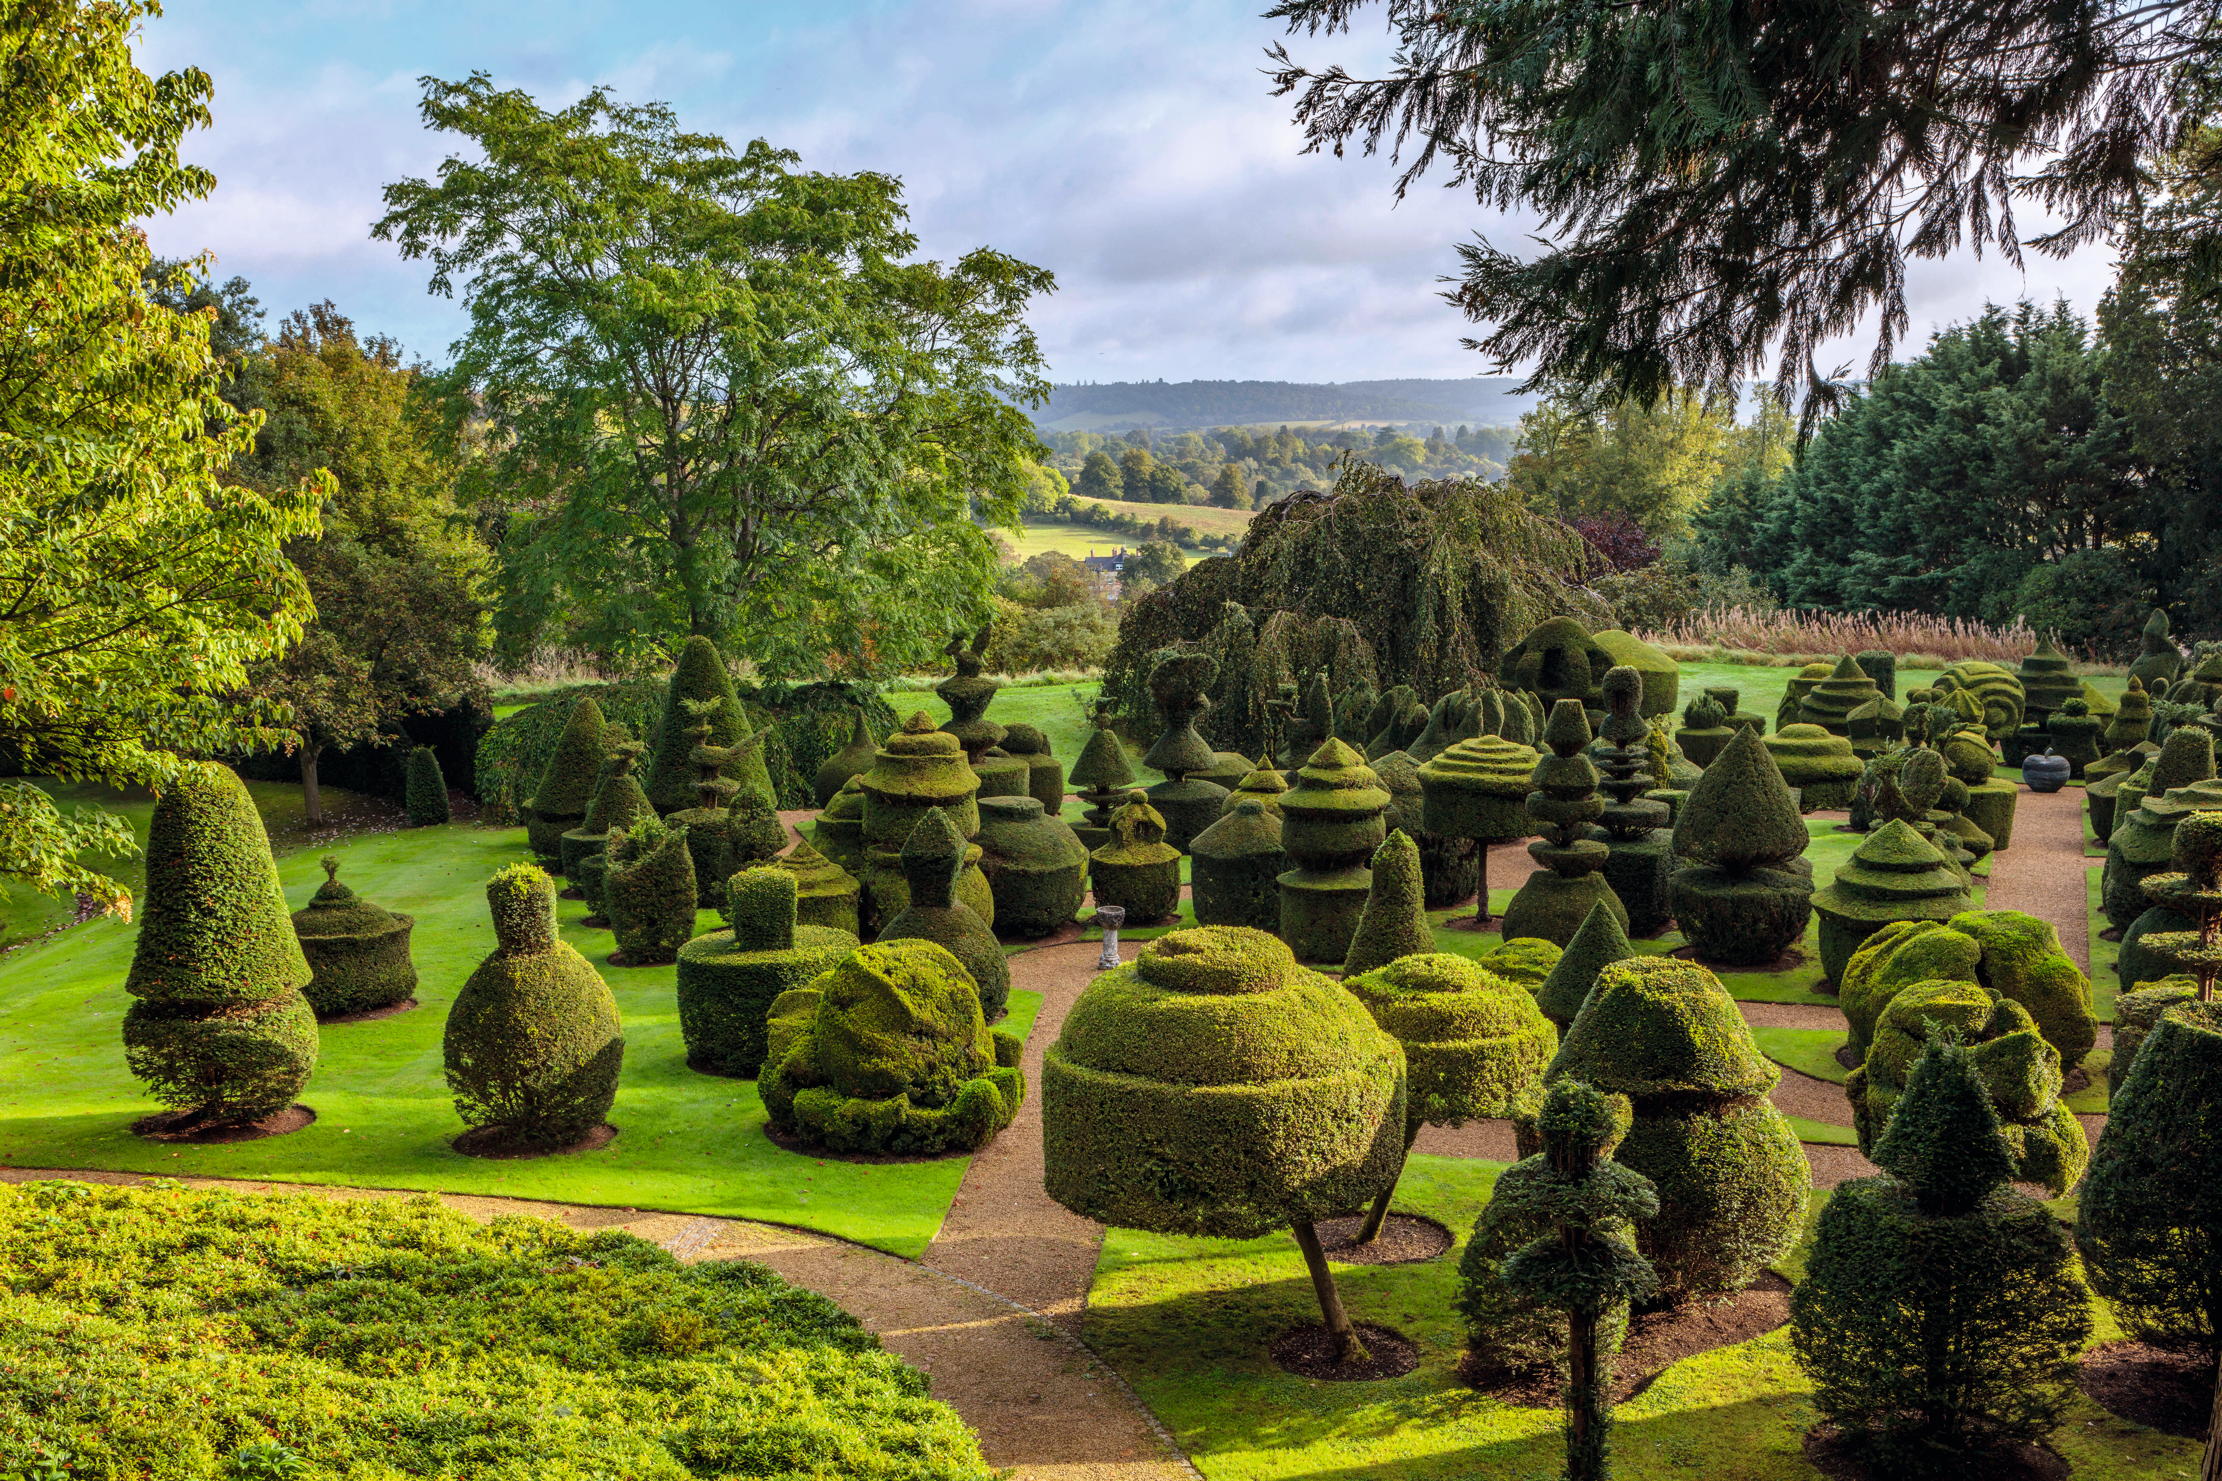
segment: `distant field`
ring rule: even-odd
[[[1136,542],[1132,539],[1099,529],[1063,523],[1029,524],[1015,534],[1009,531],[997,531],[998,536],[1010,544],[1019,562],[1042,553],[1057,552],[1078,560],[1090,555],[1109,555],[1122,548],[1131,548]],[[1193,559],[1195,552],[1187,552]]]
[[[1203,533],[1241,533],[1252,519],[1254,511],[1201,506],[1142,503],[1104,499],[1083,501],[1098,503],[1110,511],[1152,521],[1165,517]]]

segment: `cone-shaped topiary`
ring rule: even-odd
[[[1588,998],[1602,969],[1614,962],[1630,959],[1636,955],[1616,916],[1601,906],[1594,907],[1536,992],[1538,1008],[1561,1033],[1569,1027]]]
[[[695,933],[699,891],[684,825],[671,825],[650,816],[630,830],[616,830],[610,834],[603,891],[617,950],[614,963],[633,967],[669,964]]]
[[[1288,947],[1266,934],[1227,926],[1174,932],[1147,944],[1137,960],[1099,975],[1077,1001],[1045,1057],[1043,1077],[1044,1186],[1051,1197],[1083,1217],[1118,1226],[1201,1237],[1254,1238],[1280,1226],[1296,1230],[1340,1352],[1357,1350],[1311,1224],[1363,1204],[1393,1179],[1401,1159],[1405,1116],[1405,1054],[1350,992],[1296,963]]]
[[[565,876],[589,905],[583,924],[600,927],[608,924],[604,886],[606,882],[606,846],[611,833],[635,828],[655,810],[632,771],[641,751],[638,742],[620,741],[605,766],[603,779],[580,827],[563,835],[562,844]]]
[[[967,845],[945,811],[935,809],[924,815],[899,856],[908,887],[906,906],[888,921],[878,939],[882,942],[911,938],[935,941],[957,958],[977,987],[983,1016],[991,1023],[1004,1015],[1010,985],[1008,962],[994,936],[971,909],[957,900],[954,891],[967,854]],[[1029,803],[1032,799],[1003,799]]]
[[[1656,1184],[1661,1211],[1639,1227],[1639,1247],[1658,1269],[1661,1297],[1674,1303],[1737,1292],[1790,1247],[1802,1223],[1811,1171],[1782,1112],[1766,1098],[1781,1075],[1759,1052],[1736,1004],[1714,975],[1694,963],[1659,957],[1637,957],[1604,966],[1587,1001],[1564,1037],[1546,1078],[1578,1080],[1630,1098],[1634,1120],[1618,1159]]]
[[[1824,977],[1839,981],[1854,953],[1885,923],[1908,920],[1945,920],[1972,908],[1969,880],[1932,844],[1924,839],[1905,821],[1893,818],[1870,834],[1836,873],[1830,885],[1814,893],[1811,904],[1819,920],[1819,950]]]
[[[976,1151],[994,1138],[1014,1118],[1025,1092],[1018,1039],[987,1027],[974,985],[957,959],[932,940],[905,938],[858,948],[813,983],[815,1002],[760,1079],[760,1094],[775,1131],[831,1151],[923,1155]]]
[[[2153,714],[2151,697],[2142,682],[2133,676],[2128,682],[2112,716],[2107,718],[2104,735],[2104,746],[2109,751],[2124,751],[2149,741]]]
[[[799,839],[789,852],[771,861],[772,867],[782,868],[795,876],[797,888],[797,918],[799,923],[842,930],[854,936],[859,929],[858,880],[840,865],[825,857],[808,839]]]
[[[2158,685],[2173,683],[2183,670],[2183,654],[2170,636],[2170,622],[2165,612],[2156,608],[2150,615],[2142,631],[2140,654],[2129,666],[2129,676],[2151,691]]]
[[[1111,816],[1108,841],[1090,852],[1088,869],[1093,899],[1098,906],[1117,906],[1125,909],[1125,924],[1132,926],[1160,923],[1177,915],[1180,891],[1180,852],[1166,843],[1163,818],[1136,792]]]
[[[695,721],[687,702],[719,702],[711,717],[709,744],[730,747],[746,732],[746,720],[724,658],[710,638],[694,634],[683,643],[671,673],[652,746],[645,791],[660,814],[692,807],[697,800],[696,771],[689,758],[695,742],[688,732]],[[736,771],[731,775],[746,790],[756,790],[776,805],[768,774],[759,757],[752,772]]]
[[[1884,650],[1864,650],[1854,655],[1854,661],[1876,686],[1880,697],[1887,701],[1896,702],[1897,696],[1896,657],[1891,652]]]
[[[1668,804],[1646,795],[1653,786],[1650,724],[1637,713],[1641,677],[1633,668],[1617,667],[1606,674],[1601,691],[1608,712],[1600,729],[1601,743],[1590,752],[1603,777],[1598,786],[1609,798],[1599,818],[1609,851],[1601,874],[1628,916],[1627,929],[1637,936],[1656,936],[1671,923],[1669,884],[1671,869],[1670,837],[1661,831],[1670,819]]]
[[[1391,832],[1370,860],[1371,883],[1344,962],[1346,975],[1372,972],[1402,957],[1433,952],[1433,937],[1427,921],[1418,845],[1399,829]]]
[[[171,1110],[170,1129],[198,1131],[254,1122],[289,1108],[315,1066],[319,1045],[315,1015],[301,991],[312,973],[290,922],[263,823],[244,784],[225,766],[190,762],[155,804],[145,849],[146,883],[140,925],[125,989],[134,999],[123,1020],[123,1039],[128,1067]]]
[[[415,746],[409,752],[405,766],[404,789],[404,811],[410,824],[417,827],[442,825],[451,821],[452,815],[447,785],[436,753],[427,746]]]
[[[1368,763],[1391,799],[1383,818],[1386,829],[1404,831],[1419,847],[1424,899],[1428,910],[1446,909],[1472,898],[1477,892],[1480,874],[1479,850],[1471,838],[1433,834],[1424,830],[1425,796],[1418,763],[1399,750]]]
[[[1572,698],[1587,708],[1598,706],[1599,687],[1606,671],[1617,661],[1576,618],[1563,616],[1546,620],[1535,627],[1504,655],[1497,672],[1506,687],[1535,691],[1549,704]]]
[[[1163,654],[1150,670],[1149,686],[1162,723],[1161,733],[1144,757],[1144,763],[1164,773],[1167,779],[1147,788],[1150,803],[1165,820],[1168,843],[1183,850],[1220,815],[1228,795],[1228,790],[1195,774],[1211,770],[1217,758],[1196,728],[1196,722],[1210,706],[1205,692],[1216,676],[1216,664],[1208,654],[1193,650],[1175,650]]]
[[[1371,884],[1370,857],[1386,837],[1383,816],[1391,797],[1357,752],[1332,737],[1315,751],[1282,800],[1283,844],[1293,864],[1281,877],[1281,936],[1300,961],[1308,963],[1340,962],[1346,957]]]
[[[2012,1159],[2011,1180],[2043,1186],[2056,1197],[2079,1179],[2088,1160],[2088,1145],[2079,1122],[2058,1096],[2063,1080],[2059,1058],[2024,1008],[1975,982],[1931,981],[1913,984],[1893,997],[1877,1024],[1863,1064],[1848,1076],[1846,1088],[1862,1153],[1872,1157],[1919,1057],[1929,1043],[1950,1041],[1970,1046],[1969,1061],[1989,1096]]]
[[[1288,868],[1280,818],[1255,797],[1238,797],[1233,809],[1195,840],[1191,856],[1191,905],[1199,925],[1228,925],[1270,931],[1278,929],[1280,908],[1279,875]]]
[[[1848,808],[1863,768],[1847,739],[1810,724],[1791,724],[1763,741],[1787,784],[1798,792],[1800,813]]]
[[[947,811],[959,834],[969,841],[979,833],[978,782],[955,735],[936,728],[924,712],[914,713],[877,753],[874,766],[857,780],[863,799],[864,864],[861,874],[866,931],[874,933],[907,904],[907,888],[899,853],[927,812]],[[981,855],[975,846],[959,879],[957,897],[972,908],[991,930],[994,924],[993,895],[978,864]]]
[[[820,809],[827,807],[849,782],[870,768],[876,759],[877,747],[871,737],[866,716],[861,708],[853,714],[850,738],[846,744],[822,762],[814,777],[814,791]]]
[[[1855,1056],[1866,1056],[1878,1021],[1895,994],[1916,983],[1934,980],[1978,982],[2025,1007],[2067,1071],[2074,1070],[2096,1041],[2090,982],[2063,949],[2054,928],[2042,919],[2015,911],[1967,910],[1945,921],[1907,920],[1883,925],[1849,960],[1839,981],[1839,1000],[1849,1027],[1849,1044]]]
[[[1801,699],[1798,718],[1802,723],[1819,727],[1837,736],[1850,737],[1849,717],[1854,710],[1882,698],[1879,688],[1860,665],[1848,656],[1839,659],[1830,673],[1807,690]]]
[[[1005,938],[1036,939],[1049,934],[1074,920],[1084,897],[1088,852],[1072,828],[1060,819],[1046,815],[1039,800],[1028,796],[987,798],[980,803],[982,866],[996,900],[997,929]]]
[[[1626,922],[1627,912],[1600,873],[1610,854],[1605,842],[1587,836],[1590,825],[1602,815],[1605,801],[1597,794],[1598,769],[1585,753],[1592,737],[1587,716],[1577,701],[1561,700],[1553,708],[1544,738],[1549,750],[1537,762],[1525,806],[1532,824],[1544,835],[1527,848],[1541,868],[1532,873],[1505,908],[1502,930],[1506,938],[1529,937],[1565,944],[1593,906],[1603,905]]]
[[[486,888],[497,944],[465,983],[450,1009],[443,1038],[446,1078],[467,1131],[461,1144],[479,1150],[551,1150],[580,1142],[604,1122],[614,1100],[625,1048],[617,1006],[607,985],[586,958],[556,936],[553,882],[539,868],[521,864],[496,872]]]
[[[1489,918],[1486,848],[1530,836],[1536,825],[1529,817],[1525,802],[1539,757],[1532,747],[1489,734],[1451,744],[1420,767],[1423,830],[1430,835],[1474,841],[1478,924]]]
[[[1801,937],[1810,918],[1812,885],[1809,868],[1799,868],[1808,838],[1795,798],[1757,732],[1740,726],[1678,811],[1672,841],[1675,854],[1688,862],[1670,877],[1670,896],[1678,925],[1700,959],[1732,965],[1762,965],[1776,959]]]
[[[2069,762],[2071,777],[2084,778],[2089,766],[2099,759],[2103,721],[2091,712],[2087,703],[2079,697],[2071,697],[2063,702],[2048,718],[2047,732],[2051,751]]]
[[[1262,765],[1249,769],[1231,793],[1222,808],[1222,817],[1232,813],[1243,799],[1257,800],[1267,812],[1278,816],[1281,796],[1286,792],[1288,784],[1281,770]]]
[[[1727,710],[1708,692],[1691,701],[1685,708],[1676,738],[1686,756],[1700,768],[1708,765],[1726,743],[1731,733]]]
[[[853,931],[798,923],[797,874],[761,865],[735,874],[727,883],[723,928],[692,939],[680,950],[676,975],[676,999],[688,1065],[697,1072],[754,1079],[768,1056],[766,1021],[774,1000],[838,965],[859,943]]]
[[[418,980],[409,949],[413,917],[391,912],[362,898],[337,879],[339,856],[327,854],[320,861],[327,877],[307,906],[292,914],[292,923],[311,974],[303,993],[319,1019],[345,1017],[389,1008],[410,1001]]]
[[[1136,779],[1123,743],[1109,727],[1108,712],[1101,713],[1069,775],[1068,782],[1089,807],[1084,815],[1085,823],[1076,830],[1091,850],[1109,841],[1109,821],[1113,810],[1124,802]]]
[[[1053,754],[1047,737],[1037,726],[1021,723],[1006,727],[1002,746],[1005,752],[1024,761],[1027,767],[1027,794],[1039,802],[1047,815],[1053,818],[1060,816],[1064,805],[1066,784],[1064,764]]]
[[[544,768],[526,813],[529,845],[536,856],[550,865],[560,864],[562,835],[581,824],[594,794],[607,750],[604,716],[597,702],[590,695],[575,702],[556,746]]]
[[[1938,1041],[1915,1062],[1899,1108],[1874,1155],[1884,1173],[1841,1184],[1821,1216],[1807,1272],[1791,1294],[1791,1338],[1799,1360],[1815,1383],[1815,1404],[1865,1474],[1949,1478],[1997,1474],[1992,1460],[2015,1443],[2040,1439],[2058,1424],[2074,1381],[2074,1362],[2089,1334],[2089,1292],[2075,1269],[2066,1235],[2044,1205],[2008,1186],[2012,1165],[1970,1051]]]
[[[864,867],[865,854],[862,837],[864,798],[860,778],[852,777],[811,824],[812,841],[826,857],[853,875],[859,875]]]

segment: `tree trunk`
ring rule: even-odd
[[[1312,1221],[1299,1219],[1292,1222],[1292,1232],[1304,1256],[1338,1364],[1370,1361],[1370,1355],[1355,1331],[1344,1309]]]
[[[2200,1474],[2200,1481],[2222,1481],[2222,1373],[2219,1373],[2214,1402],[2210,1412],[2210,1435],[2205,1447]]]
[[[320,826],[324,820],[319,787],[318,768],[321,748],[312,744],[304,744],[299,751],[299,768],[305,808],[305,821],[310,827]]]
[[[1476,930],[1485,927],[1491,919],[1489,873],[1489,840],[1476,838],[1478,887],[1476,913],[1471,924]]]
[[[1384,1188],[1372,1205],[1353,1244],[1370,1244],[1378,1237],[1390,1209],[1391,1200],[1401,1178],[1402,1162],[1400,1162],[1398,1176]],[[1408,1118],[1405,1142],[1405,1157],[1408,1158],[1419,1127]]]
[[[1603,1400],[1597,1354],[1597,1319],[1577,1312],[1569,1314],[1569,1360],[1567,1390],[1567,1475],[1570,1481],[1604,1481],[1607,1476],[1605,1434],[1610,1418]]]

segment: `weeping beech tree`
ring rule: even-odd
[[[1424,703],[1494,672],[1501,655],[1537,622],[1562,613],[1604,622],[1603,604],[1578,585],[1590,558],[1586,541],[1562,522],[1530,511],[1500,485],[1452,478],[1409,484],[1373,465],[1351,464],[1328,494],[1299,491],[1261,511],[1233,556],[1205,559],[1175,581],[1125,603],[1103,687],[1117,718],[1146,723],[1151,713],[1146,679],[1155,654],[1173,644],[1200,644],[1218,662],[1210,692],[1209,739],[1219,748],[1255,753],[1264,742],[1268,702],[1320,672],[1331,695],[1409,685]]]

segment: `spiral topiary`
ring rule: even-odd
[[[977,988],[982,1012],[989,1023],[1004,1016],[1010,985],[1008,962],[998,942],[974,911],[956,899],[954,891],[968,848],[946,811],[935,809],[924,814],[899,856],[908,887],[905,907],[888,921],[877,939],[881,942],[914,938],[935,941],[955,956]],[[1003,799],[1030,803],[1032,799]]]
[[[1801,855],[1809,839],[1795,798],[1757,732],[1740,726],[1678,811],[1671,842],[1676,855],[1687,862],[1670,876],[1670,899],[1681,930],[1699,959],[1741,967],[1772,963],[1802,936],[1811,915],[1812,880]]]
[[[1385,837],[1384,813],[1391,798],[1368,766],[1349,745],[1331,738],[1315,751],[1282,801],[1283,843],[1292,865],[1281,877],[1281,937],[1301,962],[1341,962],[1348,952],[1372,881],[1368,862]]]
[[[1839,1001],[1848,1023],[1851,1052],[1864,1059],[1879,1020],[1895,994],[1916,983],[1935,980],[1978,982],[2026,1008],[2066,1071],[2073,1071],[2095,1043],[2097,1024],[2092,1012],[2090,982],[2063,949],[2053,926],[2039,918],[2015,911],[1967,910],[1944,921],[1912,920],[1884,924],[1849,960],[1840,979]]]
[[[695,742],[688,732],[695,722],[688,701],[712,706],[708,744],[731,747],[746,733],[746,719],[723,656],[709,638],[694,634],[683,643],[670,676],[655,736],[644,790],[659,814],[693,807],[697,801],[696,770],[689,757]],[[742,789],[757,792],[770,807],[777,801],[760,754],[752,767],[732,773]]]
[[[597,702],[590,696],[579,699],[572,707],[564,729],[538,781],[533,797],[525,810],[529,846],[538,858],[551,866],[561,863],[561,836],[582,823],[597,786],[607,747],[604,716]]]
[[[726,883],[725,928],[691,939],[679,952],[676,974],[676,1002],[688,1066],[698,1072],[744,1078],[756,1077],[768,1056],[767,1019],[774,1000],[834,967],[859,945],[854,932],[798,922],[797,875],[782,869],[760,866],[737,873]]]
[[[1236,797],[1234,807],[1194,841],[1191,856],[1191,905],[1197,924],[1239,926],[1265,931],[1278,929],[1280,908],[1279,875],[1287,869],[1288,859],[1282,843],[1282,825],[1277,813],[1268,810],[1257,797]]]
[[[602,889],[606,878],[605,849],[611,832],[632,829],[655,811],[633,771],[641,750],[638,741],[618,740],[605,764],[603,777],[580,827],[562,835],[563,874],[589,906],[584,923],[593,926],[608,925]]]
[[[1967,877],[1906,821],[1894,818],[1872,832],[1837,871],[1831,883],[1810,898],[1819,922],[1819,951],[1823,976],[1831,982],[1840,981],[1854,953],[1882,926],[1899,920],[1946,920],[1972,908],[1971,890]]]
[[[320,1020],[385,1010],[410,1001],[418,981],[409,946],[414,918],[388,911],[362,898],[338,880],[339,856],[327,854],[320,861],[327,877],[307,906],[293,913],[292,924],[311,975],[302,992]]]

